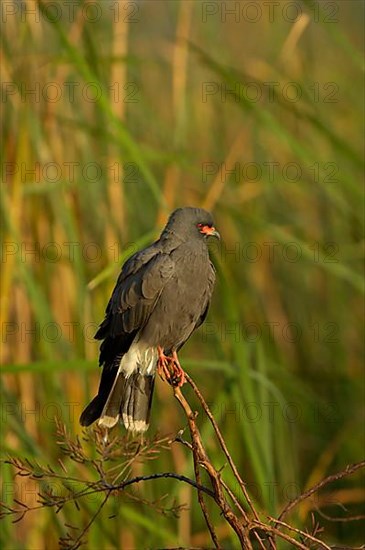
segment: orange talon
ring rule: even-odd
[[[164,381],[168,381],[171,385],[181,387],[186,381],[184,372],[182,368],[178,359],[176,351],[173,352],[172,357],[165,355],[163,348],[160,346],[158,346],[158,356],[157,371],[160,376]]]
[[[159,376],[160,374],[161,379],[165,381],[170,379],[170,376],[169,365],[173,359],[165,355],[162,347],[159,346],[157,347],[158,351],[158,358],[157,369]]]
[[[174,379],[178,377],[178,383],[176,384],[178,387],[182,387],[186,380],[184,371],[180,364],[176,351],[174,351],[173,354],[173,359],[174,375]]]

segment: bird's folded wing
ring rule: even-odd
[[[119,277],[106,311],[106,316],[95,337],[102,340],[108,336],[113,338],[137,331],[144,326],[155,306],[156,302],[168,280],[174,275],[174,263],[168,255],[159,252],[149,256],[145,254],[142,259],[136,255],[132,262],[126,264]]]

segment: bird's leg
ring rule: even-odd
[[[167,380],[171,385],[181,387],[185,382],[185,374],[180,364],[176,351],[173,352],[172,356],[165,355],[163,348],[160,346],[158,346],[158,358],[157,369],[158,373],[163,380]]]
[[[171,376],[170,370],[169,369],[169,365],[173,362],[173,358],[170,357],[165,355],[164,352],[163,348],[161,346],[157,346],[158,354],[157,371],[160,376],[163,380],[170,380]]]
[[[174,372],[173,374],[172,381],[173,385],[180,387],[186,382],[185,375],[184,371],[180,364],[176,351],[173,351],[172,357],[173,359],[173,368]],[[173,383],[176,382],[177,380],[177,383]]]

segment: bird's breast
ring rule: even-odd
[[[175,265],[174,273],[165,286],[149,319],[143,331],[143,340],[152,345],[159,345],[167,349],[173,349],[179,347],[189,337],[205,308],[209,297],[209,275],[211,267],[207,250],[191,250],[186,246],[171,255]]]

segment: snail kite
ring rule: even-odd
[[[116,424],[120,417],[128,431],[144,432],[148,427],[156,371],[174,385],[183,385],[184,374],[176,354],[191,335],[202,323],[206,317],[215,281],[215,270],[209,258],[207,236],[219,236],[210,213],[200,208],[184,207],[176,210],[172,213],[158,240],[150,246],[130,257],[123,266],[106,310],[106,315],[95,336],[101,342],[99,363],[103,368],[98,393],[81,415],[80,423],[86,427],[99,418],[99,425],[110,428]]]

